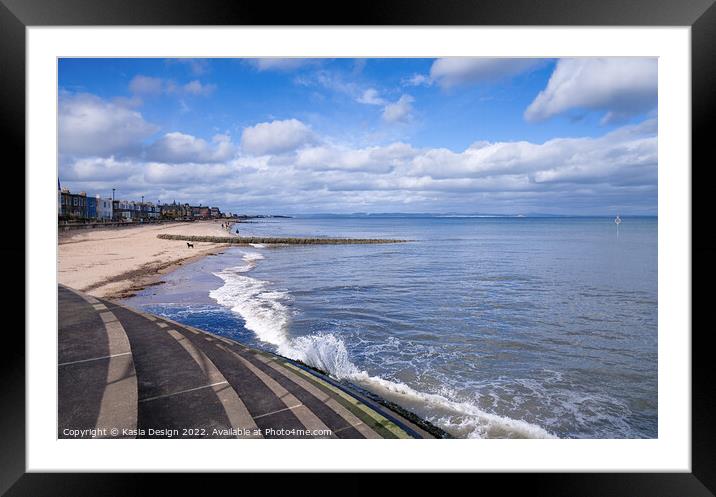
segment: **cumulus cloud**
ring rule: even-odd
[[[434,82],[445,89],[461,85],[500,81],[505,78],[511,77],[535,68],[544,63],[542,59],[520,58],[491,58],[469,57],[451,57],[438,59],[431,65],[429,82]],[[424,84],[428,82],[427,78],[416,75],[411,80],[413,84]]]
[[[593,110],[606,112],[603,118],[604,123],[617,121],[647,112],[655,108],[657,103],[657,58],[581,58],[560,60],[545,89],[540,92],[524,113],[525,119],[532,122],[546,119],[573,110]]]
[[[379,96],[377,89],[369,88],[364,91],[356,100],[360,103],[370,105],[385,105],[385,100]]]
[[[142,75],[135,75],[129,83],[129,90],[136,96],[154,96],[162,94],[173,94],[184,95],[205,96],[210,95],[216,88],[216,84],[203,83],[198,80],[193,80],[185,84],[179,84],[174,81]]]
[[[349,147],[329,146],[309,147],[298,151],[294,162],[298,167],[307,168],[318,171],[328,171],[332,170],[343,171],[356,171],[382,174],[390,172],[407,160],[415,156],[416,152],[409,144],[399,142],[381,147],[371,147],[354,149]]]
[[[638,176],[644,185],[656,185],[657,161],[657,140],[654,120],[649,120],[637,126],[629,126],[597,138],[558,138],[539,144],[524,141],[489,143],[480,142],[462,152],[454,152],[447,149],[432,149],[426,151],[413,161],[412,174],[429,176],[436,179],[449,178],[475,178],[516,175],[523,175],[531,183],[582,183],[586,184],[605,183],[616,185],[631,181]]]
[[[385,121],[389,123],[406,122],[412,118],[412,111],[413,109],[412,104],[414,100],[412,96],[404,94],[396,102],[388,104],[384,107],[382,116]]]
[[[430,77],[426,75],[422,74],[415,74],[410,77],[404,80],[403,79],[403,84],[407,86],[432,86],[432,81]]]
[[[132,161],[124,160],[117,160],[112,156],[107,158],[93,157],[79,159],[64,167],[62,176],[66,180],[93,181],[91,182],[104,181],[123,180],[135,174],[139,171],[138,165]]]
[[[243,130],[241,141],[241,149],[249,154],[260,155],[288,152],[315,141],[315,136],[308,126],[296,119],[276,120],[270,122],[260,123],[252,127],[248,127]]]
[[[182,86],[183,92],[188,94],[205,96],[210,94],[216,89],[216,85],[212,84],[202,84],[199,80],[194,80]]]
[[[557,138],[541,143],[525,141],[491,142],[477,141],[463,150],[440,148],[418,148],[403,142],[359,147],[316,137],[305,124],[293,119],[259,124],[246,129],[242,141],[243,154],[226,153],[219,162],[201,162],[207,158],[218,159],[222,145],[230,146],[229,137],[217,136],[210,142],[180,133],[169,133],[159,139],[145,156],[70,159],[60,165],[62,183],[77,191],[99,192],[116,187],[129,199],[133,192],[159,199],[209,203],[231,209],[241,205],[240,212],[279,212],[432,211],[512,212],[599,213],[618,205],[621,211],[655,213],[657,185],[657,127],[654,119],[622,127],[598,137]]]
[[[138,152],[143,141],[159,130],[158,126],[145,121],[140,112],[102,99],[94,95],[85,93],[60,95],[58,123],[59,129],[59,153],[80,156],[92,156],[126,155]]]
[[[226,135],[215,135],[212,139],[212,145],[200,138],[178,132],[172,132],[166,134],[150,146],[147,151],[147,157],[153,161],[169,163],[187,163],[191,162],[202,163],[227,161],[234,154],[235,148],[231,142],[230,137]]]
[[[132,93],[142,95],[157,95],[162,93],[164,88],[163,79],[141,75],[135,75],[129,83],[129,89]]]
[[[142,106],[143,102],[142,98],[136,95],[130,97],[125,97],[121,96],[112,98],[111,102],[117,105],[122,107],[133,108],[137,108]]]
[[[179,186],[180,191],[182,186],[190,188],[204,184],[210,184],[220,180],[229,178],[236,173],[235,168],[227,164],[193,164],[191,163],[178,165],[152,162],[143,165],[142,168],[144,182],[150,185],[163,185],[171,187]]]

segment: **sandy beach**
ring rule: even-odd
[[[221,228],[221,221],[200,221],[191,223],[169,223],[94,230],[81,230],[60,233],[58,247],[58,282],[97,297],[112,298],[121,298],[129,296],[148,285],[158,283],[162,275],[193,259],[223,250],[227,245],[204,242],[193,242],[194,248],[188,248],[186,241],[158,239],[157,234],[167,234],[197,236],[226,236],[227,232]]]

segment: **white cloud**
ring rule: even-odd
[[[303,74],[296,76],[293,80],[295,84],[303,86],[319,86],[334,92],[344,94],[356,100],[362,96],[363,92],[359,85],[352,81],[345,81],[341,74],[324,70],[319,70],[308,74]]]
[[[427,150],[413,161],[411,174],[424,175],[435,179],[454,178],[479,178],[500,176],[523,175],[532,183],[581,183],[585,184],[606,183],[614,185],[624,184],[635,179],[646,185],[656,185],[657,161],[657,140],[654,121],[647,121],[637,126],[628,126],[598,138],[558,138],[539,144],[522,141],[516,142],[503,142],[488,144],[481,142],[459,153],[444,149]]]
[[[243,130],[241,145],[243,151],[256,155],[261,155],[288,152],[315,140],[315,136],[308,126],[296,119],[276,120],[270,122],[260,123],[252,127],[248,127]]]
[[[235,174],[235,168],[227,164],[196,164],[190,163],[177,165],[161,163],[149,163],[142,166],[143,174],[143,180],[147,183],[153,185],[161,184],[173,187],[178,185],[181,189],[182,186],[190,188],[204,184],[210,184],[214,183],[218,180],[228,178]]]
[[[142,95],[157,95],[162,93],[164,87],[163,80],[160,78],[151,77],[142,75],[135,75],[129,83],[129,88],[132,93]]]
[[[143,106],[143,99],[136,95],[131,97],[125,97],[121,96],[112,98],[111,102],[119,106],[129,108],[137,108]]]
[[[216,89],[216,85],[212,84],[202,84],[199,80],[194,80],[184,85],[183,85],[182,89],[185,93],[193,95],[197,95],[206,96],[212,93]]]
[[[112,156],[108,158],[101,158],[95,157],[79,159],[63,168],[62,169],[62,175],[63,180],[95,181],[108,181],[125,179],[137,173],[138,169],[137,165],[133,161],[117,160]]]
[[[429,76],[422,74],[415,74],[403,81],[403,84],[409,86],[432,86],[432,81]]]
[[[523,114],[528,121],[540,121],[574,109],[606,111],[603,122],[610,122],[647,112],[655,108],[657,101],[657,59],[653,58],[581,58],[560,60],[545,89],[541,91]]]
[[[369,88],[364,91],[356,100],[360,103],[370,105],[385,105],[385,100],[379,96],[377,89]]]
[[[322,70],[307,75],[306,73],[295,78],[293,83],[304,86],[319,86],[336,93],[345,95],[359,103],[367,105],[384,106],[388,103],[384,98],[380,96],[380,92],[374,88],[365,88],[351,80],[346,81],[341,74]]]
[[[80,156],[106,156],[115,154],[124,155],[135,153],[141,148],[142,141],[154,134],[159,129],[156,125],[146,122],[138,111],[109,102],[91,94],[66,94],[59,97],[59,153]]]
[[[311,169],[317,171],[328,171],[332,170],[343,171],[356,171],[382,174],[390,172],[417,153],[411,146],[404,143],[397,142],[384,147],[370,147],[358,149],[338,146],[324,146],[304,148],[296,153],[295,163],[298,167]]]
[[[171,94],[201,96],[206,96],[211,94],[216,88],[216,84],[204,83],[198,80],[194,80],[182,85],[170,80],[140,75],[135,75],[129,83],[129,90],[136,95],[153,96],[163,94]]]
[[[490,58],[468,57],[452,57],[438,59],[432,64],[430,72],[430,81],[434,82],[445,89],[460,85],[480,83],[493,82],[506,78],[511,77],[535,68],[543,63],[543,59],[517,58]],[[417,76],[412,80],[424,85],[426,80]]]
[[[409,121],[412,117],[412,109],[413,111],[412,103],[414,100],[412,96],[404,94],[396,102],[389,104],[384,107],[382,116],[385,121],[390,123],[403,122]]]
[[[215,135],[212,140],[213,146],[204,140],[190,135],[176,132],[166,134],[150,146],[147,151],[147,156],[150,160],[167,163],[183,163],[194,162],[201,163],[226,161],[234,154],[235,148],[227,135]]]
[[[438,148],[416,148],[407,143],[397,142],[378,146],[356,147],[323,139],[320,144],[310,144],[318,139],[299,120],[265,122],[248,129],[244,142],[259,155],[232,155],[220,162],[202,163],[195,160],[179,162],[218,150],[229,137],[217,137],[210,144],[188,135],[166,135],[160,142],[164,144],[172,136],[172,155],[159,160],[97,158],[70,160],[59,167],[64,186],[93,193],[117,187],[124,197],[131,198],[132,192],[152,198],[209,203],[233,210],[241,205],[239,212],[297,212],[414,211],[509,212],[602,213],[617,205],[621,211],[655,213],[657,185],[657,132],[655,120],[647,120],[638,125],[625,126],[599,137],[559,138],[540,143],[522,141],[493,143],[478,141],[461,151]]]

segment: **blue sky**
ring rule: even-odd
[[[657,161],[656,148],[656,59],[629,58],[591,59],[506,59],[450,58],[446,59],[61,59],[59,63],[59,173],[63,187],[106,196],[116,187],[119,197],[210,204],[235,212],[287,214],[319,212],[420,212],[598,214],[656,214]]]

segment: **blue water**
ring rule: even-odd
[[[618,230],[612,218],[356,217],[271,219],[237,225],[241,235],[380,237],[411,239],[411,243],[384,245],[299,246],[234,248],[171,272],[163,285],[151,287],[128,301],[132,305],[295,358],[330,372],[334,377],[356,383],[400,404],[458,437],[657,438],[657,220],[653,218],[625,218]]]

